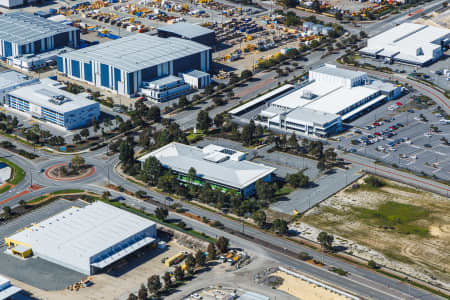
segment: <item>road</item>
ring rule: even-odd
[[[409,287],[403,283],[363,268],[359,267],[337,258],[325,255],[324,262],[329,266],[334,266],[350,272],[349,276],[343,277],[322,268],[298,261],[282,253],[288,251],[295,253],[302,251],[308,252],[317,259],[321,259],[321,253],[280,237],[261,231],[252,227],[243,226],[240,222],[235,221],[185,202],[179,203],[191,213],[200,216],[204,216],[212,220],[218,220],[226,227],[237,232],[242,232],[251,238],[250,240],[244,239],[178,214],[171,214],[171,217],[181,219],[194,229],[212,236],[225,236],[229,238],[234,246],[242,248],[277,261],[282,264],[311,275],[364,296],[376,299],[408,299],[409,288],[411,295],[410,299],[416,298],[427,299],[440,299],[421,290]],[[26,170],[33,169],[33,184],[41,184],[42,188],[10,201],[7,205],[17,205],[20,200],[27,200],[35,198],[47,193],[63,189],[83,189],[101,194],[105,189],[104,185],[109,181],[114,184],[133,192],[144,188],[125,179],[115,171],[115,166],[119,161],[117,155],[110,157],[105,156],[104,149],[82,154],[88,164],[92,164],[96,169],[96,173],[91,177],[72,182],[56,181],[47,178],[41,170],[68,160],[67,156],[51,154],[41,151],[39,161],[34,162],[23,158],[19,158],[1,148],[0,155],[6,157]],[[156,209],[153,204],[111,190],[113,197],[120,195],[124,196],[126,204],[150,211]],[[8,193],[0,196],[0,201],[24,189],[30,184],[31,176],[28,174],[22,183],[15,188],[13,193]],[[147,189],[148,196],[161,203],[167,202],[165,196]],[[265,247],[261,245],[257,240],[276,246]],[[380,172],[389,171],[383,168]]]

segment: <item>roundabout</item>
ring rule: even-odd
[[[94,166],[90,165],[85,165],[79,168],[78,167],[76,171],[70,167],[70,164],[66,163],[62,163],[55,165],[51,166],[45,170],[45,176],[49,179],[57,181],[76,181],[80,180],[85,179],[95,174],[96,170]]]

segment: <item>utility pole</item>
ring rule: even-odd
[[[32,171],[31,167],[30,170],[30,186],[33,186]]]

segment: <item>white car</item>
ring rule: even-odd
[[[424,136],[428,137],[432,137],[432,134],[428,133],[424,133]]]
[[[441,123],[450,124],[450,120],[445,119],[441,119],[440,121]]]
[[[192,297],[194,299],[199,299],[200,300],[204,298],[198,294],[193,294],[189,297]]]

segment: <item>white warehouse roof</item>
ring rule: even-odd
[[[436,52],[441,47],[440,42],[442,40],[450,39],[450,30],[427,25],[408,23],[404,23],[367,40],[367,46],[359,51],[372,55],[380,55],[394,58],[416,64],[423,64],[435,58]]]
[[[38,81],[38,79],[34,79],[29,77],[28,76],[18,72],[14,71],[7,71],[0,73],[0,90],[9,88],[17,86],[28,82],[29,83]]]
[[[0,40],[4,40],[22,45],[53,36],[61,33],[80,30],[73,27],[47,20],[47,19],[24,12],[18,12],[16,13],[12,13],[0,15]]]
[[[27,245],[32,248],[34,254],[73,268],[77,270],[86,270],[87,266],[94,264],[91,260],[94,256],[107,250],[112,250],[123,241],[151,227],[155,227],[155,223],[151,221],[126,211],[98,201],[84,207],[85,208],[72,207],[41,222],[23,230],[9,237],[10,240],[17,241]],[[119,251],[113,251],[116,255]]]
[[[38,83],[25,86],[9,92],[9,95],[17,97],[21,99],[29,101],[29,102],[52,110],[63,114],[82,107],[98,103],[84,97],[66,91],[61,89],[61,84],[56,81],[45,78]],[[61,104],[55,104],[58,102],[50,102],[51,98],[64,95],[64,99]]]
[[[187,22],[178,22],[180,23],[176,23],[164,26],[157,28],[158,32],[159,30],[169,32],[188,38],[194,38],[208,34],[214,33],[214,31],[205,27],[196,24],[192,24]]]
[[[175,37],[163,38],[140,33],[103,43],[61,55],[60,56],[81,61],[87,62],[92,60],[115,67],[128,72],[133,72],[202,52],[211,49],[211,48],[196,42]]]
[[[245,160],[238,160],[233,156],[237,151],[216,146],[208,146],[203,149],[196,147],[173,142],[141,157],[139,161],[143,162],[148,158],[153,156],[159,160],[163,166],[168,167],[180,173],[187,174],[191,166],[195,169],[198,177],[211,181],[242,189],[271,173],[277,169]]]

